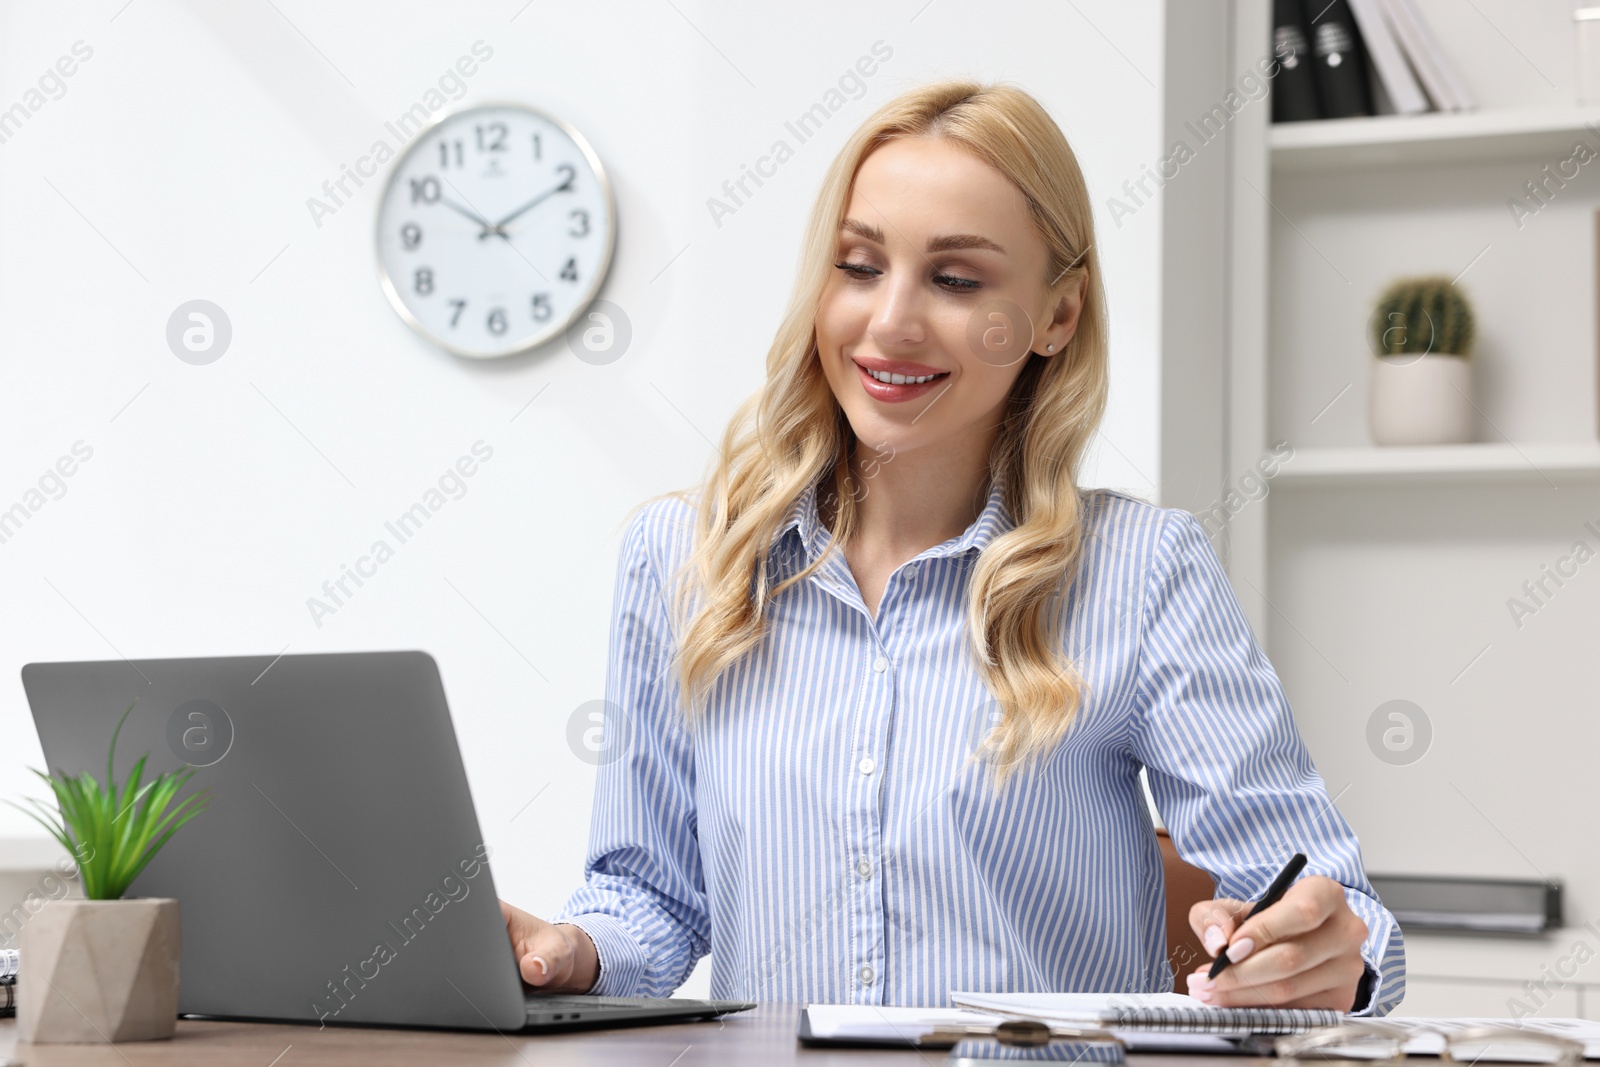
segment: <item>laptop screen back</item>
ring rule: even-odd
[[[426,652],[385,652],[28,664],[22,677],[50,771],[104,775],[111,732],[130,701],[137,700],[118,741],[116,775],[122,780],[138,756],[149,752],[148,775],[191,765],[195,776],[182,794],[206,789],[210,806],[173,837],[129,889],[129,896],[178,898],[183,932],[180,1012],[215,1016],[341,1023],[516,1029],[524,1023],[524,1000],[436,665]]]

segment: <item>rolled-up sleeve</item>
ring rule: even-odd
[[[1308,855],[1307,874],[1324,875],[1342,884],[1350,908],[1367,924],[1368,933],[1361,950],[1368,971],[1366,1002],[1354,1005],[1356,1015],[1385,1015],[1400,1003],[1405,988],[1404,945],[1397,922],[1376,896],[1364,872],[1358,840],[1330,798],[1300,736],[1280,682],[1254,636],[1201,525],[1188,513],[1170,512],[1143,603],[1137,722],[1133,732],[1134,755],[1146,766],[1152,795],[1180,855],[1212,875],[1219,897],[1257,900],[1296,850]]]
[[[677,523],[665,502],[655,502],[637,513],[626,528],[615,588],[610,634],[603,730],[595,757],[599,762],[584,885],[571,896],[555,921],[582,927],[594,943],[601,965],[592,993],[617,996],[670,996],[709,949],[710,924],[694,812],[694,763],[692,746],[678,709],[678,690],[671,665],[672,637],[657,554]]]

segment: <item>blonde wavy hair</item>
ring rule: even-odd
[[[1018,765],[1049,750],[1064,736],[1082,704],[1084,681],[1064,649],[1066,587],[1076,573],[1083,537],[1083,505],[1076,480],[1083,454],[1103,415],[1107,390],[1107,316],[1095,250],[1091,203],[1076,157],[1055,122],[1031,95],[1012,86],[955,80],[921,86],[885,104],[849,139],[826,174],[807,226],[794,291],[767,358],[767,382],[736,411],[696,501],[697,516],[690,555],[674,580],[678,677],[690,722],[698,717],[715,681],[764,638],[768,604],[822,566],[822,558],[774,585],[767,561],[781,524],[796,499],[815,482],[833,507],[829,553],[851,538],[858,516],[849,463],[857,440],[820,366],[814,320],[837,253],[838,234],[859,165],[874,149],[898,138],[933,136],[952,142],[993,166],[1023,193],[1048,252],[1046,284],[1055,292],[1082,285],[1083,302],[1075,334],[1060,354],[1028,357],[1014,385],[990,458],[990,471],[1004,475],[1004,500],[1017,525],[982,550],[967,591],[967,631],[980,675],[1002,710],[986,743],[1001,784]]]

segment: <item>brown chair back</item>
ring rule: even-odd
[[[1209,955],[1190,927],[1189,916],[1192,905],[1199,901],[1212,899],[1215,892],[1214,883],[1206,872],[1185,862],[1179,855],[1166,830],[1158,828],[1157,835],[1164,866],[1167,924],[1168,961],[1174,972],[1174,992],[1187,993],[1186,975],[1196,969]]]

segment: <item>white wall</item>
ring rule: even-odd
[[[339,4],[286,0],[102,0],[83,4],[9,3],[0,8],[0,107],[9,106],[80,39],[94,54],[0,149],[0,507],[9,506],[80,439],[94,455],[1,549],[0,797],[37,791],[25,768],[42,763],[16,670],[26,661],[423,647],[439,658],[500,892],[537,912],[553,912],[579,879],[593,772],[565,743],[567,716],[600,694],[619,521],[636,501],[697,479],[735,403],[754,389],[792,274],[801,226],[822,172],[847,134],[881,102],[914,82],[955,73],[1012,80],[1039,95],[1073,140],[1095,195],[1113,320],[1113,395],[1096,482],[1152,493],[1158,472],[1159,203],[1112,227],[1105,196],[1159,157],[1163,4],[1155,0],[961,6],[947,0],[758,6],[730,2]],[[604,297],[624,307],[635,329],[630,352],[605,368],[581,364],[560,347],[492,365],[454,361],[415,337],[392,312],[376,284],[372,230],[377,182],[317,227],[305,204],[480,39],[494,52],[469,81],[465,100],[525,99],[570,119],[595,145],[616,182],[621,222],[617,261]],[[315,626],[305,603],[480,438],[494,459],[335,616]],[[736,215],[716,227],[704,204],[881,39],[894,56]],[[163,341],[168,314],[193,297],[219,303],[234,325],[231,350],[209,367],[180,363]],[[14,810],[0,806],[0,839],[39,833]]]

